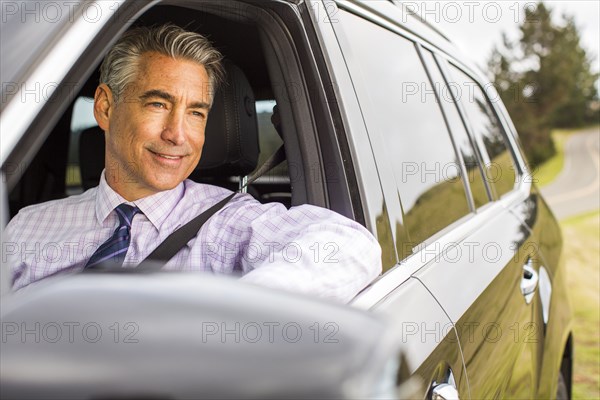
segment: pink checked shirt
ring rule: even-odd
[[[314,295],[346,303],[381,273],[381,250],[377,241],[363,226],[332,211],[311,205],[302,205],[287,209],[279,203],[261,204],[248,194],[238,194],[221,210],[205,223],[198,234],[165,265],[164,270],[201,271],[242,276],[243,280],[261,285]],[[14,288],[19,289],[49,276],[64,272],[82,270],[94,251],[112,235],[119,223],[114,207],[126,201],[107,184],[103,173],[99,186],[76,196],[23,208],[7,225],[3,239],[3,265],[11,267]],[[127,204],[135,204],[142,212],[134,217],[131,229],[131,242],[123,264],[123,268],[133,268],[146,257],[173,231],[231,193],[227,189],[186,180],[173,189],[155,194]]]

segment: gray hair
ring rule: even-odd
[[[167,24],[156,27],[139,27],[125,33],[107,54],[100,68],[100,83],[104,83],[112,90],[114,99],[118,103],[127,85],[132,81],[139,70],[139,60],[144,53],[154,52],[174,58],[180,58],[203,65],[208,75],[211,97],[211,103],[215,92],[224,78],[224,72],[221,62],[223,55],[211,45],[208,39],[198,33],[186,31],[180,27],[172,24]]]

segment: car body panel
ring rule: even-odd
[[[423,282],[448,313],[457,327],[474,398],[529,398],[534,395],[537,378],[537,345],[542,328],[533,317],[540,311],[535,303],[527,305],[519,288],[523,275],[523,266],[530,255],[525,230],[518,220],[505,210],[495,210],[497,215],[488,219],[481,227],[454,247],[448,247],[446,252],[441,252],[438,259],[417,272],[414,276]]]
[[[556,390],[556,384],[563,357],[572,357],[571,350],[572,313],[565,274],[566,270],[565,265],[566,261],[561,256],[563,241],[559,225],[535,185],[530,185],[530,193],[525,201],[515,204],[510,210],[531,232],[531,239],[536,251],[536,263],[547,272],[550,289],[550,297],[547,305],[539,304],[540,308],[547,307],[547,318],[543,316],[544,309],[538,317],[544,333],[540,339],[544,342],[539,345],[544,349],[540,350],[538,397],[543,398],[552,397]]]
[[[418,279],[409,279],[370,309],[377,315],[385,315],[387,320],[392,321],[394,330],[403,343],[404,356],[413,373],[422,385],[421,393],[424,398],[431,387],[448,382],[450,374],[461,398],[470,398],[469,384],[465,370],[457,332],[453,324],[438,303],[427,289]]]

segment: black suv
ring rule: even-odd
[[[377,237],[382,249],[383,273],[345,307],[204,276],[145,274],[80,275],[51,279],[25,292],[11,293],[3,243],[2,288],[2,390],[7,397],[136,397],[172,398],[223,395],[264,398],[284,394],[329,397],[508,398],[568,398],[571,386],[572,332],[561,253],[562,241],[558,225],[530,177],[516,131],[494,88],[445,36],[392,1],[202,0],[2,2],[2,228],[21,207],[78,193],[97,184],[103,146],[91,114],[91,99],[98,81],[98,66],[111,45],[130,27],[170,22],[207,35],[247,80],[251,93],[232,93],[233,100],[245,105],[257,128],[240,135],[258,135],[261,163],[283,143],[286,162],[252,184],[247,190],[262,202],[278,201],[289,207],[307,203],[329,208],[363,224]],[[307,340],[320,331],[319,342],[290,349],[287,339],[258,349],[248,339],[239,353],[206,342],[223,321],[246,324],[274,321],[298,324]],[[92,349],[89,342],[56,344],[47,338],[66,321],[98,324],[106,338]],[[200,174],[214,184],[235,187],[243,177],[216,164],[213,174]],[[146,312],[150,309],[178,310],[167,317]],[[31,344],[32,330],[40,329],[41,340]],[[125,335],[140,341],[122,347]],[[271,121],[275,104],[277,123],[281,138]],[[217,304],[218,293],[232,295]]]

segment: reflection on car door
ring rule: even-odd
[[[467,127],[471,137],[478,148],[479,159],[483,164],[489,191],[497,201],[479,208],[475,216],[469,223],[470,228],[463,239],[441,253],[438,261],[426,266],[414,275],[423,282],[444,308],[457,327],[473,398],[533,398],[536,393],[543,342],[543,327],[540,323],[540,302],[536,294],[538,274],[538,256],[530,232],[510,210],[527,199],[515,184],[520,172],[504,130],[480,86],[453,65],[446,70],[447,82],[461,88],[471,87],[471,96],[463,96],[457,104],[462,111],[464,126],[452,126],[454,133]],[[444,107],[450,112],[451,104]]]
[[[323,25],[322,30],[333,29],[342,51],[344,63],[351,78],[354,90],[359,100],[363,126],[367,129],[373,158],[378,166],[364,186],[381,181],[380,192],[384,193],[383,205],[372,203],[371,214],[383,209],[381,216],[388,222],[387,212],[397,214],[400,209],[396,184],[393,154],[397,157],[396,149],[401,148],[402,137],[411,134],[411,126],[399,123],[402,113],[417,114],[413,109],[394,107],[402,104],[421,108],[420,100],[414,96],[409,103],[402,96],[403,72],[427,78],[419,58],[414,42],[385,27],[371,22],[369,10],[357,10],[353,13],[341,8],[334,16],[342,23]],[[457,334],[449,318],[421,282],[410,278],[411,266],[383,258],[385,275],[356,299],[354,306],[368,308],[378,313],[383,313],[396,322],[396,332],[406,345],[408,366],[423,385],[422,397],[431,396],[431,390],[437,386],[447,384],[457,391],[461,398],[469,398],[469,391]],[[391,225],[397,238],[405,238],[402,221],[394,221]],[[416,185],[411,195],[415,201],[423,192],[435,185]],[[378,238],[385,252],[388,248],[384,246],[390,238],[377,230]],[[425,217],[417,206],[413,215],[414,226],[418,226],[419,218]],[[392,5],[381,2],[377,5],[386,8],[386,12],[393,13],[399,10]],[[347,71],[338,67],[333,78],[338,82],[343,81],[339,75]],[[463,212],[468,213],[468,202],[464,199],[464,204],[456,217],[460,218]],[[456,219],[452,216],[440,224],[449,223]],[[328,55],[337,51],[333,48],[327,48]],[[376,48],[372,43],[378,43],[386,48]],[[404,241],[391,238],[397,245]],[[398,250],[395,245],[392,249],[395,257]],[[450,149],[450,160],[454,160]],[[448,139],[445,129],[442,133]],[[463,184],[457,181],[461,190]],[[423,151],[413,153],[421,155]]]
[[[441,385],[448,384],[454,388],[461,399],[469,398],[468,382],[466,376],[458,342],[457,332],[450,320],[428,290],[417,280],[411,278],[395,289],[373,307],[372,311],[385,315],[393,321],[397,334],[405,345],[403,348],[406,361],[412,373],[420,383],[423,397]]]
[[[435,257],[435,261],[423,267],[414,276],[426,286],[443,307],[456,327],[460,340],[473,398],[532,398],[535,381],[533,374],[539,327],[532,320],[535,305],[526,303],[520,287],[524,277],[523,267],[532,255],[528,246],[528,233],[514,216],[502,207],[489,207],[470,223],[477,225],[463,241],[445,246],[445,250]]]

